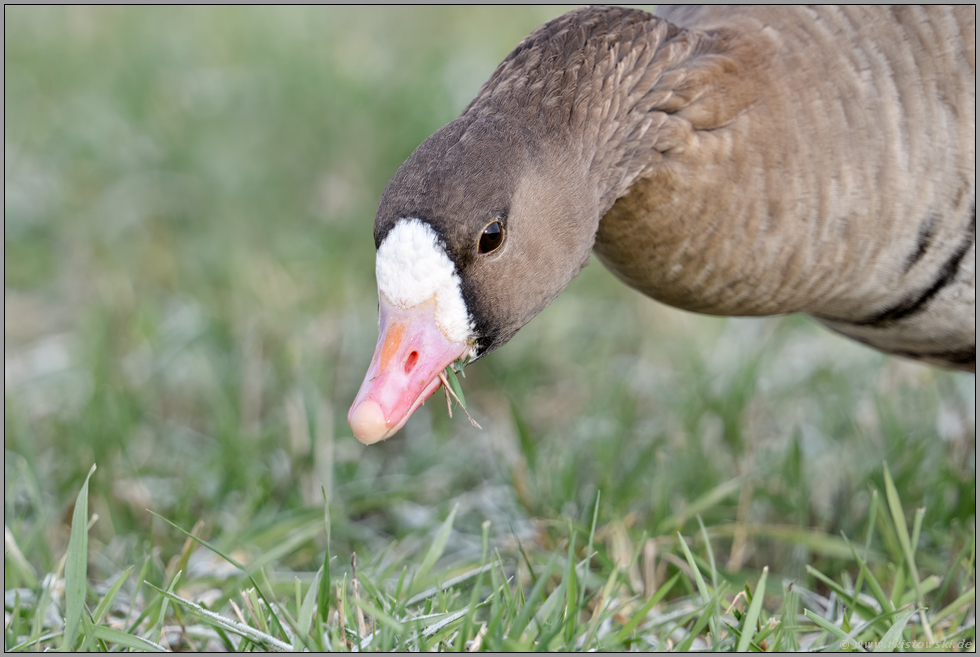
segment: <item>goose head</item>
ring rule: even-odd
[[[598,199],[589,184],[586,168],[572,150],[527,128],[527,122],[489,112],[478,118],[461,118],[445,126],[420,145],[396,173],[384,191],[375,220],[376,269],[379,297],[379,336],[375,353],[347,418],[358,440],[367,444],[386,439],[399,430],[418,406],[439,388],[441,372],[458,359],[478,359],[505,344],[518,330],[550,303],[586,263],[594,241],[599,214]]]

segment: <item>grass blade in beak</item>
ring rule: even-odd
[[[451,385],[457,399],[465,411],[466,407],[465,400],[460,384],[452,367],[447,367],[445,372]]]
[[[453,388],[458,388],[459,384],[451,370],[448,366],[445,371],[441,372],[439,376],[442,382],[444,389],[457,400],[460,404],[472,425],[477,428],[482,430],[482,428],[469,414],[459,396]],[[447,377],[447,371],[453,380],[455,385],[451,385]],[[451,409],[449,414],[451,418]]]

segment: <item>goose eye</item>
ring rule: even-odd
[[[504,234],[504,230],[500,221],[494,221],[486,226],[480,238],[478,248],[478,253],[482,254],[486,254],[494,251],[502,245]]]

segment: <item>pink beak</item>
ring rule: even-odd
[[[416,306],[405,309],[397,308],[381,293],[379,301],[379,340],[365,378],[349,412],[348,420],[356,438],[364,444],[371,444],[388,438],[400,429],[416,409],[440,387],[439,373],[471,349],[466,342],[450,342],[438,327],[435,319],[436,303],[434,298]]]

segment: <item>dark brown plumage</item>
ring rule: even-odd
[[[616,276],[649,296],[686,310],[723,315],[809,314],[833,330],[887,352],[953,368],[975,371],[975,7],[664,7],[657,18],[637,9],[579,8],[535,30],[504,61],[461,116],[424,142],[393,177],[382,198],[374,227],[379,247],[397,222],[416,217],[432,228],[456,269],[473,328],[474,355],[479,357],[505,343],[569,283],[593,251]],[[482,230],[497,219],[506,233],[501,247],[490,254],[478,252]]]

